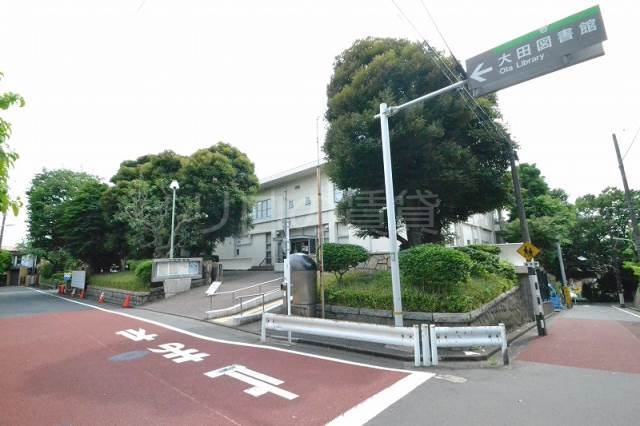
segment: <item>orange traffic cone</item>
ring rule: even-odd
[[[131,298],[132,298],[131,295],[128,294],[125,298],[122,307],[125,308],[130,308]]]
[[[65,284],[59,284],[58,287],[58,294],[59,294],[63,295],[65,291]]]
[[[105,302],[104,297],[104,292],[101,292],[100,297],[99,295],[98,303],[103,303]]]
[[[85,297],[85,291],[83,288],[80,293],[80,297],[81,299],[85,299],[86,295]]]

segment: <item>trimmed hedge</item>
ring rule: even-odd
[[[428,292],[407,285],[402,287],[402,297],[403,311],[410,312],[468,312],[478,308],[513,287],[514,283],[504,278],[489,274],[484,277],[474,277],[455,287],[446,295]],[[326,287],[325,299],[328,304],[364,308],[388,310],[393,310],[393,300],[390,273],[386,271],[379,271],[372,273],[357,271],[351,271],[344,276],[345,286],[339,286],[334,278],[327,280]]]
[[[473,263],[470,257],[464,253],[451,248],[433,244],[425,244],[400,252],[399,263],[403,280],[410,285],[431,293],[441,293],[451,291],[454,287],[470,278],[473,267]]]
[[[149,286],[151,282],[152,270],[152,266],[153,264],[152,260],[145,260],[139,262],[136,267],[134,272],[136,276],[144,285]]]

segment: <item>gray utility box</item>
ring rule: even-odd
[[[309,317],[314,316],[317,297],[317,266],[313,258],[305,254],[298,253],[289,255],[289,262],[291,274],[292,314]]]

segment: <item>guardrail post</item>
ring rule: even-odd
[[[426,367],[431,366],[430,342],[429,335],[429,325],[425,324],[421,324],[421,339],[422,347],[421,345],[422,353],[422,365]]]
[[[421,365],[420,358],[421,360],[420,340],[420,336],[419,325],[415,324],[417,325],[413,325],[413,329],[414,349],[414,365],[417,367]]]
[[[509,357],[507,343],[508,345],[505,326],[503,323],[499,323],[501,340],[501,349],[502,353],[503,365],[509,365]]]
[[[436,326],[432,323],[429,327],[430,342],[431,356],[431,365],[436,366],[438,365],[437,340],[436,342]]]
[[[265,342],[266,340],[266,320],[267,322],[266,315],[268,314],[263,313],[262,317],[261,328],[261,339],[260,337],[261,342]]]

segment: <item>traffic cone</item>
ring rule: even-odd
[[[81,299],[85,299],[86,295],[85,297],[85,291],[83,288],[80,293],[80,297]]]
[[[58,287],[58,294],[63,295],[64,293],[65,285],[63,284],[59,284]]]
[[[122,307],[125,308],[130,308],[131,306],[130,307],[131,297],[132,299],[131,295],[128,294],[125,298]]]
[[[103,303],[105,302],[104,297],[104,292],[101,292],[100,297],[99,295],[98,303]]]

